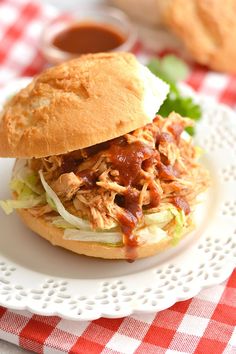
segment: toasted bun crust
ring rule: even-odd
[[[235,0],[228,0],[224,1],[220,0],[159,0],[162,2],[166,1],[164,15],[167,25],[172,29],[174,33],[180,37],[196,61],[206,65],[215,70],[232,72],[236,74],[236,48],[234,44],[236,39],[236,23],[235,18],[236,8],[236,4]]]
[[[67,240],[63,239],[63,230],[54,226],[50,221],[50,219],[43,217],[34,217],[28,210],[18,209],[18,213],[19,213],[24,223],[33,231],[50,242],[53,246],[59,246],[74,252],[78,254],[94,257],[108,259],[127,259],[129,253],[127,253],[125,247],[110,247],[106,245],[98,243],[92,242],[84,242]],[[166,238],[155,244],[145,244],[136,248],[134,254],[136,259],[140,258],[149,257],[170,247],[173,246],[172,239],[170,238]]]
[[[0,157],[19,157],[23,158],[40,157],[61,154],[93,145],[122,135],[151,122],[155,115],[156,102],[162,103],[168,91],[168,86],[163,83],[158,83],[156,78],[145,68],[139,64],[133,55],[128,53],[102,53],[91,55],[87,55],[48,69],[38,76],[32,83],[22,90],[7,103],[0,117]],[[152,99],[149,103],[150,91]]]

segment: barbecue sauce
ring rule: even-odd
[[[138,222],[142,216],[142,210],[139,204],[139,192],[134,190],[138,186],[141,175],[140,175],[143,163],[147,161],[155,156],[155,150],[151,147],[139,141],[128,144],[125,139],[116,140],[117,144],[112,144],[109,150],[110,158],[113,168],[119,171],[120,184],[128,187],[127,190],[119,201],[119,204],[125,211],[118,216],[118,218],[122,232],[124,236],[124,243],[126,247],[126,252],[128,260],[134,260],[136,257],[136,248],[138,245],[138,241],[133,232]],[[150,188],[152,203],[156,206],[159,204],[160,198],[159,194],[155,188],[154,183],[150,180]]]
[[[153,208],[157,207],[160,203],[161,199],[160,194],[153,180],[150,180],[149,184],[150,196],[150,203],[149,207],[152,208]]]
[[[129,144],[125,141],[121,141],[116,144],[113,144],[109,150],[110,154],[110,159],[112,164],[115,169],[119,171],[119,175],[120,181],[123,185],[128,186],[132,186],[136,183],[140,173],[143,161],[150,158],[154,153],[154,149],[143,143],[137,141]]]
[[[78,174],[75,174],[83,180],[83,188],[86,189],[91,189],[95,187],[96,186],[96,182],[97,178],[96,173],[91,170],[87,169],[86,169],[76,173]]]
[[[72,157],[68,157],[65,155],[62,160],[61,173],[64,173],[75,172],[77,168],[79,160],[76,159]]]
[[[53,45],[63,51],[68,52],[72,54],[78,55],[82,54],[103,52],[110,51],[118,47],[123,44],[126,40],[122,33],[118,32],[114,27],[109,25],[92,22],[82,22],[71,26],[57,34],[53,41]]]
[[[184,211],[185,215],[188,215],[191,211],[190,207],[187,201],[182,197],[173,197],[171,201],[172,204],[176,206],[177,209],[182,210]]]
[[[126,211],[123,213],[118,215],[118,218],[120,225],[122,233],[124,236],[124,242],[126,249],[126,258],[130,261],[134,261],[137,256],[136,252],[136,248],[138,245],[138,241],[134,234],[133,236],[133,231],[137,224],[139,219],[142,217],[142,210],[139,205],[139,194],[129,189],[128,189],[124,196],[124,200],[123,207]]]
[[[170,181],[172,180],[179,175],[177,171],[174,167],[170,165],[166,165],[162,163],[160,163],[158,167],[158,170],[160,179],[167,180],[165,181]]]

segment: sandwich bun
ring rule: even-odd
[[[108,259],[126,259],[130,257],[125,246],[116,247],[101,243],[91,242],[86,242],[67,240],[63,238],[64,230],[53,225],[49,216],[45,217],[46,216],[37,217],[33,216],[27,209],[17,209],[18,212],[25,225],[34,232],[51,243],[53,245],[62,247],[75,253],[92,257]],[[166,237],[156,243],[145,243],[134,248],[135,259],[149,257],[165,250],[173,246],[173,237]],[[188,229],[182,234],[180,239],[184,237],[192,229]]]
[[[118,137],[152,122],[153,118],[166,97],[169,86],[156,77],[145,67],[136,60],[134,55],[127,53],[101,53],[82,56],[78,58],[48,69],[35,78],[28,86],[9,100],[0,116],[0,157],[32,158],[61,154],[91,146]]]
[[[16,157],[20,163],[25,159],[39,158],[64,154],[98,144],[124,135],[153,122],[156,113],[166,97],[169,87],[138,62],[132,54],[126,53],[102,53],[91,55],[86,55],[47,70],[41,74],[28,86],[7,102],[0,117],[0,156],[7,157]],[[37,215],[30,209],[18,209],[19,214],[26,225],[33,231],[51,243],[79,254],[94,257],[109,259],[137,259],[151,256],[173,246],[174,232],[169,224],[170,230],[159,237],[158,232],[152,234],[148,227],[144,238],[136,237],[144,243],[117,246],[96,242],[85,242],[66,239],[63,229],[54,225],[55,215],[50,208],[43,216]],[[187,226],[179,238],[180,239],[192,229]],[[44,184],[40,173],[41,181],[48,196],[54,201]],[[101,203],[110,203],[109,199],[100,199]],[[42,171],[38,166],[33,169],[36,173]],[[127,165],[129,169],[128,159],[123,159]],[[105,172],[110,167],[105,165]],[[17,193],[12,197],[17,200]],[[58,214],[63,215],[58,207]],[[56,158],[63,160],[66,156]],[[72,182],[69,186],[69,193],[71,190]],[[98,192],[91,188],[92,193]],[[69,196],[67,201],[73,200]],[[81,216],[86,218],[86,213]]]

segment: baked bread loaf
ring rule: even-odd
[[[157,0],[147,1],[141,0],[135,1],[113,0],[112,2],[137,19],[150,25],[164,25],[174,33],[183,43],[194,60],[214,70],[236,73],[236,23],[235,19],[236,11],[236,0],[230,0]]]
[[[164,15],[166,24],[184,43],[189,51],[197,62],[208,66],[212,69],[219,71],[224,71],[236,73],[236,48],[234,44],[236,43],[236,23],[235,19],[236,11],[236,1],[234,0],[183,0],[168,0]]]
[[[147,24],[153,26],[159,25],[163,23],[163,21],[162,8],[165,7],[165,0],[164,1],[156,0],[128,0],[130,1],[124,0],[110,0],[111,4],[116,6],[123,10],[125,12],[131,17],[136,20]]]

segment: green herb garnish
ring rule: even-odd
[[[161,59],[153,59],[149,62],[147,66],[151,72],[160,78],[164,81],[170,85],[170,91],[166,99],[157,113],[166,118],[173,110],[183,116],[188,117],[196,121],[200,119],[202,114],[201,107],[193,101],[192,97],[183,97],[180,92],[179,88],[177,86],[177,81],[186,79],[189,73],[189,69],[187,65],[180,59],[173,55],[169,55]],[[195,131],[193,127],[189,127],[185,129],[190,135],[194,135]]]

